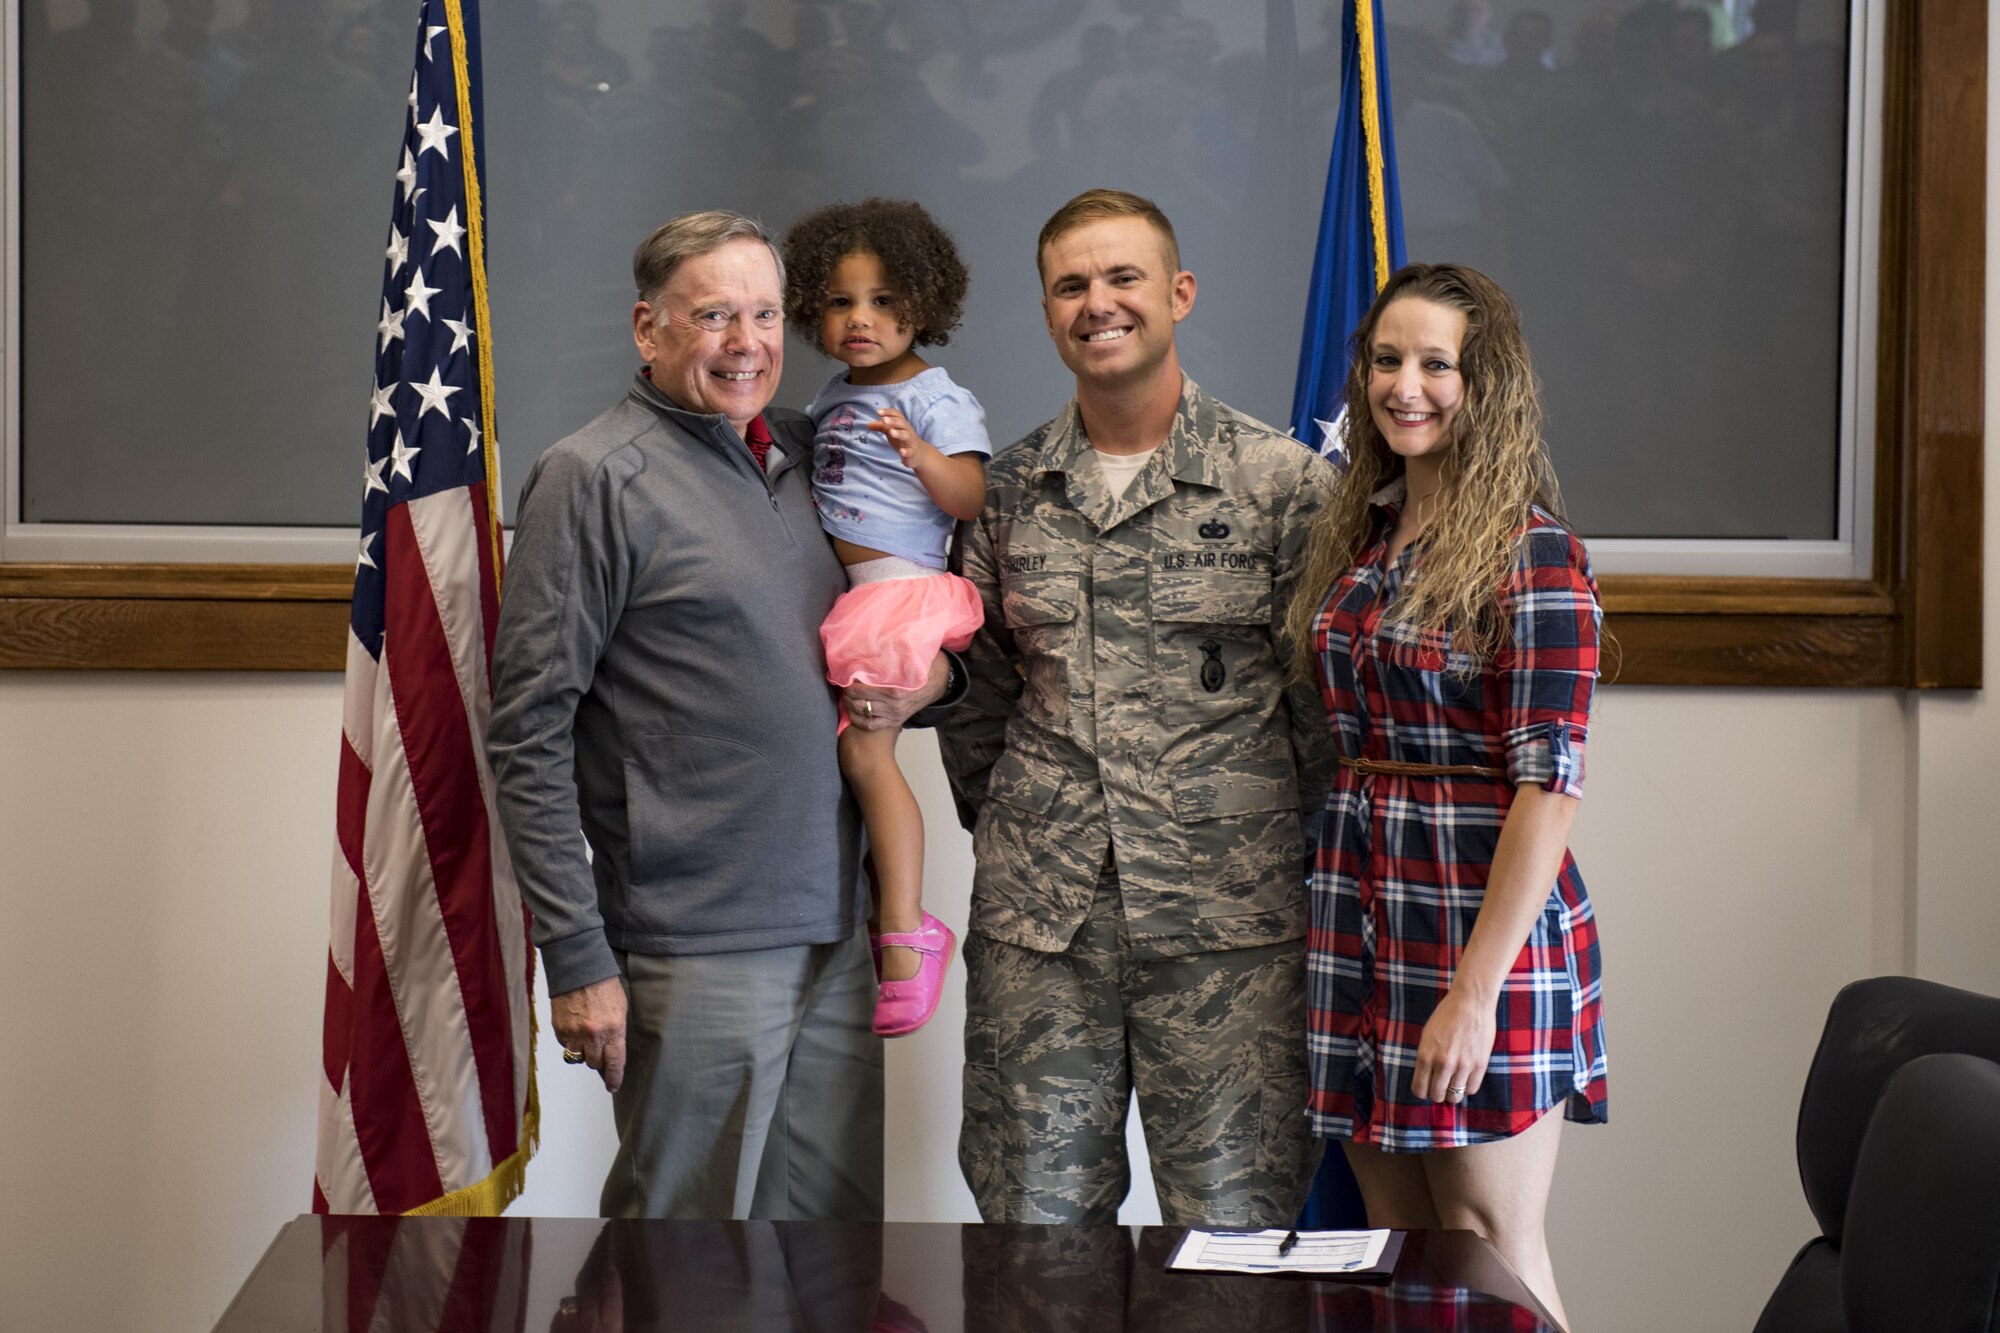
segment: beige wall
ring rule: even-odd
[[[276,1228],[309,1203],[339,690],[331,677],[0,674],[0,1016],[0,1324],[47,1330],[208,1330]],[[2000,711],[1991,695],[1612,689],[1604,696],[1576,846],[1603,919],[1614,1123],[1569,1133],[1550,1220],[1559,1268],[1577,1325],[1639,1332],[1748,1327],[1791,1252],[1810,1232],[1791,1154],[1796,1101],[1827,1002],[1845,980],[1899,970],[2000,994],[2000,821],[1993,808]],[[957,997],[928,1031],[891,1048],[890,1207],[894,1218],[952,1220],[973,1215],[953,1163]],[[610,1142],[607,1103],[544,1042],[545,1145],[520,1213],[590,1213]],[[931,899],[962,923],[968,855],[948,816],[927,738],[905,742],[936,834]],[[2000,578],[1988,572],[1986,663],[2000,673]],[[1987,547],[2000,527],[2000,457],[1988,467]],[[1989,252],[2000,229],[2000,168],[1989,165]],[[1988,337],[1987,400],[2000,401],[2000,337]],[[1989,164],[2000,154],[2000,123],[1988,107]],[[1141,1193],[1127,1217],[1152,1216]]]
[[[0,835],[12,920],[0,969],[5,1141],[0,1148],[0,1303],[10,1326],[206,1330],[280,1222],[307,1207],[339,692],[332,678],[0,676],[0,732],[14,761],[0,767]],[[1610,1127],[1571,1131],[1552,1216],[1555,1243],[1581,1327],[1747,1326],[1791,1250],[1809,1233],[1790,1152],[1796,1098],[1827,1001],[1844,980],[1897,968],[1905,946],[1907,791],[1912,721],[1897,695],[1612,689],[1604,700],[1577,849],[1597,896],[1605,940],[1616,1115]],[[973,1216],[951,1159],[958,1047],[956,995],[931,1029],[892,1048],[891,1216],[930,1221]],[[543,1043],[545,1145],[520,1212],[590,1214],[611,1141],[605,1097]],[[909,742],[939,842],[932,899],[963,921],[966,840],[950,828],[927,740]],[[1916,917],[1942,937],[1976,916],[1981,895],[1926,894],[1920,881]],[[1995,841],[1990,819],[1917,844],[1972,862]],[[1949,720],[1952,733],[2000,729],[1992,710],[1974,702]],[[1989,970],[1960,966],[1952,979],[2000,992],[1991,959],[1966,950]],[[1687,1271],[1703,1272],[1703,1309],[1687,1309]],[[121,1256],[118,1281],[104,1281],[104,1256]],[[1127,1217],[1156,1216],[1140,1197]]]

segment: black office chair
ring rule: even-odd
[[[1842,1299],[1849,1329],[1858,1333],[1892,1329],[1961,1333],[1987,1333],[2000,1328],[2000,1064],[1968,1054],[1920,1056],[1892,1077],[1870,1125],[1854,1175],[1841,1260]]]
[[[1936,1101],[1940,1088],[1962,1089],[1968,1099],[1980,1096],[2000,1055],[2000,1000],[1912,978],[1886,977],[1851,984],[1836,997],[1810,1071],[1800,1110],[1797,1151],[1806,1199],[1824,1233],[1797,1254],[1759,1319],[1755,1333],[2000,1333],[1995,1277],[2000,1274],[2000,1176],[2000,1100],[1964,1106]],[[1970,1067],[1952,1063],[1944,1074],[1928,1061],[1890,1099],[1886,1092],[1903,1068],[1934,1054],[1978,1056]],[[1972,1312],[1933,1323],[1947,1311]]]

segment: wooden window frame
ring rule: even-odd
[[[1880,244],[1873,578],[1862,580],[1608,576],[1601,582],[1607,622],[1616,639],[1606,676],[1634,684],[1977,688],[1982,685],[1983,428],[1987,13],[1984,0],[1894,0],[1885,15],[1883,165]]]
[[[1874,578],[1841,580],[1610,575],[1601,582],[1612,646],[1605,674],[1614,684],[1978,688],[1981,683],[1983,524],[1983,355],[1987,20],[1985,0],[1893,0],[1886,16],[1883,179],[1877,386]],[[0,669],[338,671],[344,666],[351,569],[327,565],[0,564]]]

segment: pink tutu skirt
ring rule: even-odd
[[[930,667],[941,647],[962,652],[983,622],[983,609],[977,589],[963,577],[941,572],[933,576],[890,579],[856,584],[838,598],[819,629],[826,655],[828,680],[837,686],[863,685],[902,690],[916,690],[927,683]]]

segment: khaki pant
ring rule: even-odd
[[[613,1105],[620,1143],[601,1197],[606,1217],[880,1221],[883,1207],[883,1050],[870,1025],[877,985],[865,934],[858,931],[841,943],[695,956],[616,955],[630,1000],[627,1070]]]
[[[1307,1132],[1303,941],[1177,957],[1137,959],[1128,957],[1115,871],[1105,871],[1087,918],[1066,952],[1043,953],[975,935],[966,942],[967,1025],[960,1163],[984,1221],[1111,1225],[1131,1183],[1123,1134],[1129,1100],[1136,1093],[1163,1219],[1167,1225],[1290,1226],[1305,1200],[1321,1147]]]

